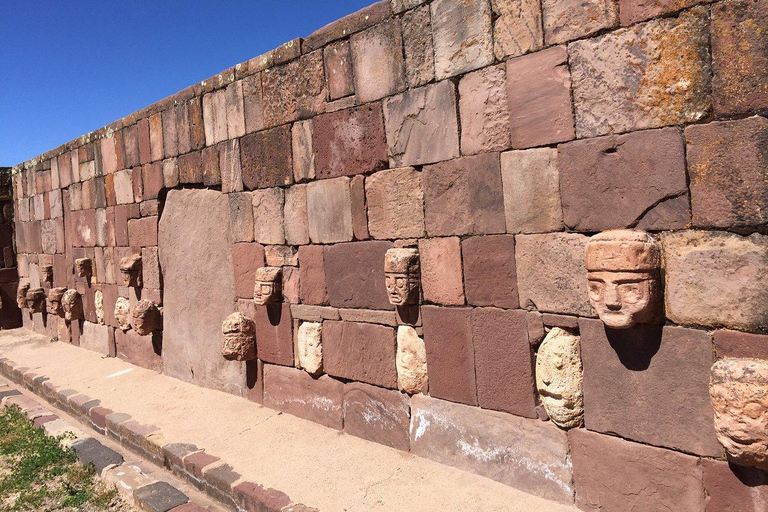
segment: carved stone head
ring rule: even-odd
[[[30,283],[20,283],[17,289],[17,293],[16,297],[17,305],[20,309],[27,308],[27,297],[26,299],[27,294],[30,289]]]
[[[612,230],[593,236],[587,244],[585,262],[588,273],[590,302],[606,326],[613,329],[624,329],[632,327],[637,323],[653,323],[660,316],[661,298],[659,277],[660,259],[659,249],[652,237],[643,231],[623,230]]]
[[[162,314],[160,309],[156,304],[148,300],[144,299],[139,301],[133,308],[131,316],[131,325],[136,333],[142,336],[149,335],[154,331],[162,330]]]
[[[398,377],[398,386],[400,390],[410,394],[420,393],[425,389],[427,381],[427,367],[426,350],[424,342],[413,327],[402,325],[398,327],[397,334],[396,366]]]
[[[142,258],[140,254],[133,254],[133,255],[125,257],[120,260],[120,270],[123,286],[139,288],[143,286],[142,281]]]
[[[104,325],[105,321],[105,316],[103,300],[103,292],[100,290],[96,290],[94,293],[94,306],[98,324]]]
[[[393,248],[386,252],[384,265],[387,293],[390,303],[397,306],[417,304],[419,299],[420,275],[419,251],[414,248]]]
[[[81,277],[87,278],[92,276],[92,260],[89,258],[79,258],[75,260],[75,272],[76,276]]]
[[[41,313],[45,311],[46,307],[46,296],[44,288],[35,288],[27,291],[26,296],[26,306],[34,313]]]
[[[41,273],[40,277],[42,281],[53,284],[53,265],[42,265],[40,268],[40,273]]]
[[[222,332],[224,337],[221,354],[227,360],[247,361],[257,359],[255,338],[256,330],[254,321],[240,313],[233,313],[226,318],[222,324]]]
[[[539,348],[536,364],[536,383],[542,404],[550,418],[555,424],[562,428],[571,428],[579,426],[584,415],[582,386],[583,382],[583,369],[579,353],[579,337],[559,328],[553,328],[544,339]]]
[[[725,449],[729,459],[739,465],[756,467],[768,472],[768,391],[768,361],[744,359],[722,359],[713,364],[710,380],[710,396],[715,415],[715,428],[718,439]]]
[[[131,327],[131,320],[130,303],[128,299],[124,297],[118,297],[115,304],[114,315],[117,322],[121,330],[128,331]]]
[[[282,269],[279,267],[262,267],[256,270],[255,276],[254,299],[255,304],[260,305],[279,302],[282,300]]]
[[[63,296],[67,289],[66,287],[57,287],[49,290],[47,300],[47,309],[48,313],[52,315],[63,316],[64,314],[63,306],[62,301]]]
[[[307,372],[312,375],[320,373],[323,367],[322,342],[321,332],[323,324],[314,322],[303,322],[299,327],[297,337],[297,344],[300,366]]]
[[[83,318],[83,309],[81,296],[75,289],[68,289],[63,295],[61,301],[64,312],[64,316],[67,321],[78,320]]]

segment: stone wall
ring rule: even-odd
[[[768,360],[768,118],[768,1],[556,0],[386,0],[208,79],[13,169],[19,273],[32,289],[75,289],[83,306],[23,313],[27,328],[198,384],[235,394],[367,439],[484,475],[512,486],[588,510],[758,511],[768,508],[768,476],[725,448],[709,390],[710,368],[721,358]],[[610,308],[592,296],[596,269],[585,265],[585,247],[595,233],[618,228],[655,256],[643,273],[656,314],[613,329]],[[416,304],[393,305],[391,248],[417,248],[419,260],[402,282],[416,288]],[[222,322],[235,311],[245,316],[227,320],[228,359],[222,356]],[[768,421],[768,403],[743,409]],[[45,266],[53,267],[52,283],[40,277]],[[149,326],[161,306],[163,326]]]

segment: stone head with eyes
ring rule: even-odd
[[[385,280],[387,295],[390,303],[396,306],[400,306],[417,304],[419,299],[420,275],[419,252],[414,248],[394,248],[387,251],[385,257]]]
[[[282,300],[282,267],[262,267],[257,269],[255,274],[254,297],[254,304],[262,306],[268,304],[276,303]]]
[[[661,304],[660,275],[660,251],[652,237],[643,231],[625,230],[612,230],[593,236],[587,244],[585,262],[588,273],[588,282],[590,303],[606,326],[613,329],[628,329],[639,323],[653,323],[659,316]]]

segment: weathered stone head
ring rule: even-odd
[[[140,288],[142,285],[142,259],[140,254],[135,254],[120,259],[120,270],[123,286]]]
[[[224,339],[221,351],[222,356],[227,360],[246,361],[256,359],[256,342],[255,338],[256,332],[255,324],[253,320],[239,313],[233,313],[226,318],[222,324],[222,331]]]
[[[643,231],[623,230],[612,230],[593,236],[587,244],[585,262],[588,273],[590,302],[606,326],[613,329],[624,329],[632,327],[637,323],[653,323],[660,315],[661,302],[659,277],[660,259],[659,249],[653,238]]]
[[[42,265],[40,268],[40,277],[42,281],[53,284],[53,265]]]
[[[97,323],[103,325],[105,321],[105,316],[103,300],[103,292],[100,290],[96,290],[94,294],[94,306],[97,319]]]
[[[115,304],[114,315],[117,322],[121,330],[128,331],[131,327],[131,320],[130,303],[128,299],[124,297],[118,297]]]
[[[29,289],[26,294],[26,306],[34,313],[42,313],[46,308],[46,296],[44,288],[36,288],[34,289]]]
[[[67,289],[66,287],[57,287],[49,290],[47,298],[47,309],[48,313],[52,315],[63,316],[64,314],[63,306],[62,301],[63,296]]]
[[[417,304],[419,299],[420,275],[419,251],[414,248],[394,248],[388,250],[385,255],[385,274],[387,295],[391,304],[398,306]]]
[[[65,319],[68,321],[78,320],[83,318],[83,309],[81,296],[75,289],[68,289],[63,293],[61,301]]]
[[[162,314],[160,309],[156,304],[148,300],[144,299],[139,301],[134,307],[131,316],[131,325],[136,333],[142,336],[149,335],[154,331],[162,330]]]
[[[582,386],[583,382],[583,370],[578,347],[580,338],[560,328],[553,328],[544,339],[539,348],[536,364],[536,383],[542,404],[550,418],[555,424],[562,428],[571,428],[579,426],[584,415]]]
[[[398,386],[400,390],[410,394],[415,394],[424,391],[427,381],[427,367],[426,350],[424,342],[413,327],[400,325],[397,331],[397,342],[396,365],[398,377]]]
[[[710,380],[710,396],[715,415],[715,427],[718,439],[725,449],[728,457],[735,464],[755,467],[768,472],[768,360],[734,359],[722,359],[713,364]]]
[[[30,283],[20,283],[17,289],[17,293],[16,297],[17,305],[20,309],[27,308],[27,297],[26,299],[27,294],[30,289]]]
[[[279,302],[282,300],[282,269],[279,267],[262,267],[256,270],[255,276],[254,299],[255,304],[260,305]]]
[[[92,260],[89,258],[79,258],[75,260],[75,274],[79,277],[88,278],[92,276]]]
[[[322,348],[322,338],[321,334],[322,324],[314,322],[303,322],[299,327],[297,337],[297,345],[300,365],[304,370],[313,375],[320,373],[323,367]]]

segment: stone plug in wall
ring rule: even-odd
[[[244,63],[14,168],[15,228],[21,286],[17,297],[27,328],[184,380],[237,395],[369,440],[426,457],[586,510],[762,511],[768,509],[768,285],[768,0],[627,0],[385,0]]]

